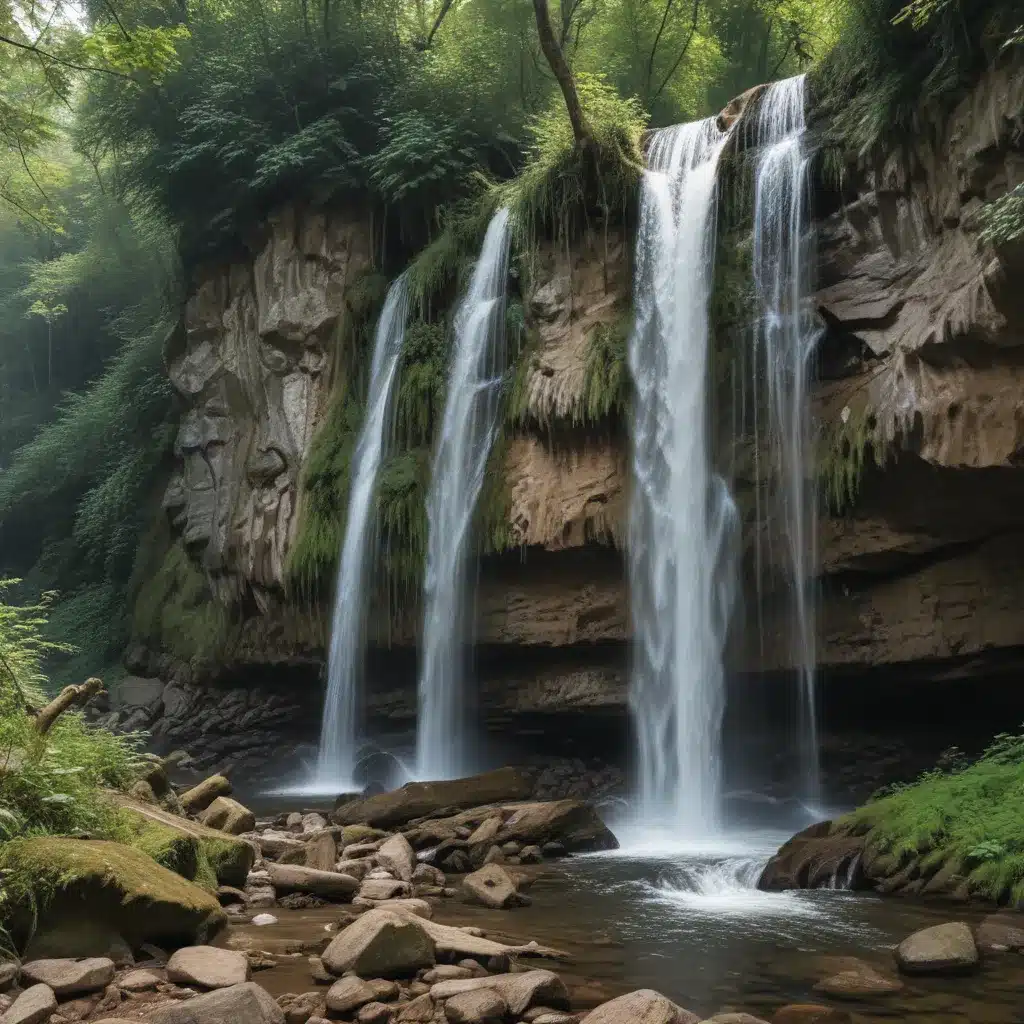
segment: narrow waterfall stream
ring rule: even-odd
[[[363,667],[367,599],[366,582],[374,526],[373,505],[375,486],[384,451],[387,417],[403,345],[408,305],[408,283],[404,273],[391,285],[376,329],[367,400],[366,413],[353,457],[352,479],[344,538],[339,561],[328,657],[328,676],[314,789],[335,794],[360,788],[354,781],[357,741],[358,690]]]
[[[464,646],[470,614],[466,550],[492,444],[497,430],[498,400],[504,361],[504,327],[510,234],[508,210],[503,208],[492,217],[467,291],[457,310],[446,401],[427,504],[429,530],[424,600],[425,607],[419,687],[415,769],[419,779],[443,779],[455,777],[468,771],[466,725],[463,692]]]
[[[769,510],[781,520],[782,553],[789,591],[790,649],[799,679],[799,741],[803,800],[815,805],[819,800],[819,765],[815,687],[815,647],[816,505],[813,487],[809,486],[810,431],[808,392],[811,363],[818,336],[811,296],[812,234],[809,212],[809,157],[806,150],[805,77],[800,76],[769,85],[761,101],[756,129],[759,157],[755,174],[754,245],[754,276],[763,315],[756,326],[753,365],[755,392],[763,387],[768,419],[767,429],[756,431],[755,446],[768,457],[771,474],[773,494],[759,496],[761,510]],[[766,561],[759,553],[759,566]]]
[[[656,131],[649,148],[648,170],[644,173],[636,257],[636,324],[630,347],[630,364],[636,387],[633,445],[634,493],[631,514],[630,570],[632,623],[635,638],[630,697],[639,750],[639,819],[647,824],[665,825],[688,837],[716,832],[719,824],[720,730],[724,707],[723,646],[736,584],[730,554],[737,513],[725,485],[711,470],[708,434],[708,313],[716,230],[715,206],[717,166],[727,138],[712,119]]]

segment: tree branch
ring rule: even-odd
[[[662,81],[659,87],[650,99],[657,99],[674,76],[688,51],[697,31],[701,0],[694,0],[693,11],[689,33],[682,49],[672,67]]]
[[[72,62],[40,49],[36,46],[18,41],[0,34],[0,42],[31,53],[73,70],[106,74],[131,81],[135,81],[131,76],[112,69],[89,65],[83,65]]]
[[[435,19],[432,27],[425,40],[424,48],[429,49],[432,43],[434,37],[446,16],[455,4],[455,0],[443,0],[441,7]]]
[[[105,6],[113,18],[126,41],[131,42],[131,37],[125,28],[118,15],[111,1],[112,0],[104,0]]]
[[[41,737],[48,733],[60,715],[77,703],[83,703],[104,690],[103,682],[99,678],[91,677],[82,684],[78,685],[70,685],[64,688],[59,695],[37,713],[35,720],[35,730]]]
[[[539,39],[542,51],[549,64],[563,95],[577,147],[582,148],[591,148],[594,143],[594,137],[581,105],[574,77],[556,38],[552,27],[547,0],[533,0]]]
[[[653,70],[656,53],[675,0],[666,0],[664,11],[659,27],[652,45],[648,61],[645,85],[645,94],[649,95],[653,77]]]

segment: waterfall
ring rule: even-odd
[[[385,429],[404,338],[408,301],[408,283],[404,273],[391,285],[376,329],[365,417],[352,459],[352,473],[345,534],[340,555],[328,657],[328,683],[323,715],[317,769],[317,786],[337,793],[360,788],[354,782],[359,679],[363,669],[365,618],[367,605],[366,578],[374,531],[373,505],[375,485],[384,450]]]
[[[645,822],[670,825],[691,835],[713,833],[719,824],[720,732],[724,706],[723,647],[737,583],[731,557],[738,516],[724,482],[711,472],[708,423],[709,302],[715,244],[717,164],[727,138],[711,119],[654,133],[642,186],[635,294],[636,322],[629,353],[636,392],[633,449],[634,487],[629,554],[634,649],[630,697],[638,746],[640,814]]]
[[[509,242],[509,211],[503,208],[494,215],[487,229],[479,259],[455,317],[453,350],[444,412],[427,505],[429,526],[416,751],[419,779],[455,778],[468,770],[463,682],[463,664],[468,606],[466,553],[477,503],[498,424],[498,401],[504,362],[504,329]]]
[[[813,239],[809,216],[809,158],[806,151],[805,76],[773,83],[761,98],[756,129],[758,154],[755,183],[754,238],[754,277],[763,315],[756,326],[753,368],[755,385],[765,388],[767,436],[756,430],[755,445],[758,452],[767,452],[775,494],[773,503],[759,480],[758,508],[776,508],[781,524],[783,551],[791,602],[790,649],[795,657],[799,680],[799,747],[805,799],[814,803],[820,794],[815,695],[815,606],[813,584],[816,574],[816,504],[813,488],[808,485],[810,442],[808,387],[813,353],[819,334],[810,300]],[[759,590],[765,558],[758,547]]]

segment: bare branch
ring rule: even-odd
[[[656,91],[650,99],[655,99],[659,97],[674,76],[687,53],[697,32],[701,0],[694,0],[690,29],[685,43],[676,60]]]
[[[83,65],[70,61],[38,48],[37,46],[24,43],[0,34],[0,42],[31,53],[57,64],[73,70],[106,74],[130,81],[134,81],[131,76],[113,69],[90,65]]]

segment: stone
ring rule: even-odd
[[[259,835],[257,842],[264,857],[278,858],[287,853],[294,851],[304,851],[306,843],[290,835],[275,831],[267,831]]]
[[[471,847],[483,844],[489,847],[501,830],[503,819],[499,814],[486,819],[471,833],[467,840]]]
[[[518,894],[516,888],[507,872],[496,864],[490,864],[468,875],[462,881],[462,897],[469,902],[479,903],[491,909],[504,909],[516,903]]]
[[[318,812],[311,812],[300,816],[299,825],[303,833],[307,834],[321,831],[326,828],[327,824],[326,818]]]
[[[296,865],[287,865],[272,863],[267,866],[273,888],[281,895],[295,892],[310,893],[330,901],[345,902],[359,889],[359,883],[351,876],[334,872],[320,871]]]
[[[377,1002],[370,1002],[361,1007],[357,1014],[356,1018],[359,1024],[384,1024],[391,1019],[395,1012],[394,1008],[383,1003]]]
[[[554,1011],[542,1013],[532,1017],[531,1024],[578,1024],[579,1016],[571,1014]]]
[[[371,842],[358,842],[344,846],[342,853],[342,857],[346,859],[362,859],[374,856],[382,843],[373,841]]]
[[[815,1004],[790,1004],[779,1009],[772,1018],[772,1024],[854,1024],[851,1014],[845,1011]]]
[[[512,974],[508,973],[468,979],[445,980],[432,986],[431,995],[436,1000],[444,1000],[461,994],[483,990],[494,990],[501,996],[510,1013],[519,1018],[530,1006],[537,1004],[559,1009],[568,1009],[570,1005],[569,993],[559,976],[548,970],[533,970]]]
[[[558,842],[568,852],[589,852],[617,849],[619,844],[591,804],[577,800],[566,799],[547,802],[534,802],[516,805],[511,816],[505,820],[497,838],[499,842],[517,841],[525,846],[534,845],[543,847],[548,842]]]
[[[284,1014],[286,1024],[306,1024],[311,1018],[322,1016],[325,1011],[324,995],[319,992],[312,991],[299,994],[287,994],[279,997],[277,1001]]]
[[[297,812],[289,812],[285,819],[285,827],[294,831],[302,831],[303,814]]]
[[[429,920],[432,916],[432,908],[426,900],[418,898],[395,898],[384,901],[365,899],[357,895],[353,900],[352,906],[356,908],[371,909],[382,907],[386,909],[409,913],[417,917]]]
[[[179,802],[184,812],[188,814],[196,814],[207,809],[217,798],[229,796],[232,791],[232,786],[229,780],[222,775],[213,775],[179,796]]]
[[[463,992],[448,999],[444,1006],[445,1015],[450,1024],[499,1024],[508,1011],[508,1006],[498,992],[492,989],[482,989]]]
[[[896,993],[903,989],[903,983],[895,978],[887,977],[863,962],[854,962],[846,969],[826,978],[814,986],[814,991],[839,999],[863,999]]]
[[[423,863],[419,863],[413,871],[412,882],[417,885],[445,886],[446,878],[444,872],[430,864]]]
[[[278,923],[278,918],[271,914],[267,913],[262,913],[254,916],[250,923],[255,926],[260,927],[269,926]]]
[[[334,982],[326,995],[326,1006],[328,1011],[345,1015],[365,1004],[374,1000],[374,990],[367,982],[358,977],[353,975]]]
[[[420,994],[414,998],[404,1007],[400,1011],[398,1015],[398,1021],[413,1024],[428,1024],[434,1020],[435,1012],[435,1004],[430,994]]]
[[[414,782],[394,791],[348,802],[338,807],[331,816],[336,823],[346,825],[363,823],[382,828],[394,828],[405,824],[417,818],[429,816],[444,808],[464,809],[507,801],[528,800],[532,794],[534,782],[532,774],[516,768],[503,768],[467,778],[440,782]]]
[[[251,981],[230,987],[215,990],[184,1001],[162,1006],[151,1012],[148,1018],[149,1024],[243,1024],[286,1024],[283,1012],[275,1001],[264,989]]]
[[[165,980],[161,975],[150,969],[137,969],[129,972],[117,980],[117,984],[124,992],[139,992],[152,990]]]
[[[73,995],[103,990],[114,979],[115,967],[113,961],[107,958],[89,958],[81,960],[65,959],[36,960],[22,965],[22,978],[34,985],[41,984],[49,986],[57,996],[65,998]]]
[[[546,858],[561,858],[567,856],[568,851],[562,843],[553,841],[541,844],[542,856]]]
[[[408,895],[410,888],[408,884],[396,879],[366,878],[359,887],[359,897],[368,900],[380,901]]]
[[[5,992],[14,986],[18,984],[21,973],[21,965],[17,960],[0,961],[0,992]]]
[[[717,1014],[700,1022],[700,1024],[769,1024],[767,1022],[750,1014],[739,1012],[734,1013],[730,1012]]]
[[[388,1001],[396,999],[399,995],[401,990],[398,984],[391,980],[378,978],[369,980],[368,984],[374,993],[374,999],[377,1001]]]
[[[483,858],[483,866],[491,864],[504,864],[506,861],[506,857],[501,848],[497,845],[492,845],[486,852]]]
[[[522,848],[519,854],[520,863],[524,865],[541,863],[543,859],[543,855],[541,849],[536,845],[530,845]]]
[[[368,911],[334,938],[322,955],[323,963],[336,976],[351,970],[364,977],[392,977],[411,976],[420,968],[433,966],[435,962],[435,944],[425,929],[425,922],[415,916],[382,909]]]
[[[650,990],[637,990],[602,1004],[583,1017],[583,1024],[697,1024],[701,1018],[686,1011],[656,991]]]
[[[827,887],[833,878],[845,879],[852,868],[862,864],[866,841],[864,836],[853,836],[834,829],[832,822],[820,822],[800,832],[784,844],[765,867],[758,882],[758,888],[767,891],[781,891]],[[854,888],[860,887],[861,877],[855,872],[851,882]]]
[[[395,877],[405,882],[411,882],[416,862],[416,856],[411,846],[404,835],[398,834],[386,840],[382,843],[377,852],[377,861],[379,866],[390,872]]]
[[[472,864],[469,855],[465,850],[459,849],[452,849],[443,857],[439,857],[439,865],[447,872],[455,874],[465,874],[472,870]]]
[[[36,984],[22,991],[0,1018],[0,1024],[45,1024],[57,1009],[57,1002],[54,992],[45,984]]]
[[[312,979],[316,984],[327,985],[333,985],[335,981],[334,976],[327,971],[323,964],[322,959],[318,956],[312,956],[307,959]]]
[[[979,963],[979,953],[969,926],[961,922],[953,922],[924,929],[914,933],[900,943],[895,952],[896,961],[900,970],[908,974],[944,974],[965,972],[976,968]]]
[[[975,935],[976,944],[981,951],[986,952],[1019,951],[1024,949],[1024,914],[1004,911],[986,916],[977,929]]]
[[[308,841],[305,847],[305,866],[316,870],[329,871],[336,871],[337,853],[337,844],[333,835],[329,832],[323,832]]]
[[[185,985],[195,985],[207,989],[220,989],[242,984],[250,980],[250,969],[245,953],[206,946],[194,946],[180,949],[173,954],[167,964],[167,976],[170,981]]]
[[[517,857],[521,854],[522,845],[519,843],[514,841],[510,841],[503,844],[501,848],[502,853],[507,857]]]
[[[226,796],[218,796],[208,807],[199,814],[199,821],[208,827],[233,835],[238,835],[252,831],[255,827],[255,814],[240,803]]]
[[[335,862],[334,869],[337,873],[347,874],[360,881],[364,878],[370,869],[368,860],[364,859],[345,859]]]
[[[429,984],[450,980],[462,980],[474,977],[477,972],[470,968],[448,964],[438,964],[423,975],[423,981]]]

